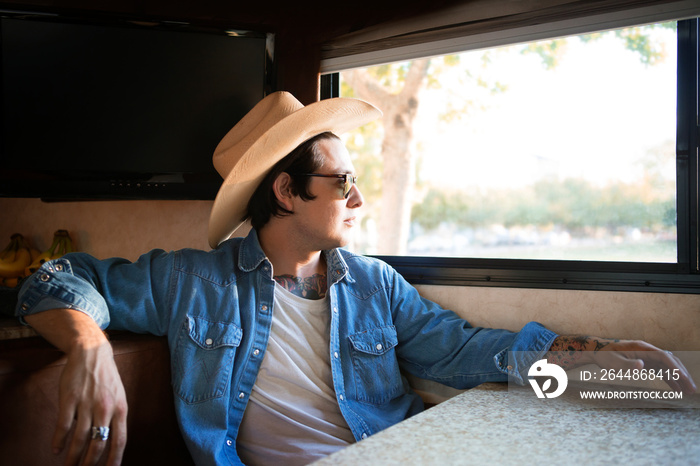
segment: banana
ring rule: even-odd
[[[24,275],[28,276],[35,272],[42,264],[50,260],[56,259],[74,250],[72,241],[67,230],[57,230],[54,234],[52,245],[47,250],[35,257],[31,263],[27,265],[24,271]]]
[[[69,234],[66,230],[59,230],[55,233],[60,236],[60,243],[59,248],[57,254],[60,254],[56,257],[60,257],[64,255],[74,251],[72,240]],[[55,256],[51,258],[56,258]]]
[[[47,261],[51,260],[52,256],[54,255],[54,251],[57,251],[60,242],[60,238],[54,235],[53,241],[51,245],[48,249],[37,256],[34,260],[30,267],[37,265],[36,269],[42,264]]]
[[[14,233],[11,237],[10,241],[6,247],[0,252],[0,262],[14,262],[16,253],[18,246],[18,238],[22,236],[18,233]]]
[[[1,278],[0,281],[0,285],[10,288],[13,288],[18,286],[20,278],[14,277],[16,278]]]
[[[21,234],[15,234],[11,237],[15,245],[14,248],[15,251],[13,260],[0,261],[0,277],[7,278],[17,278],[23,276],[26,268],[31,262],[31,253],[28,245]]]

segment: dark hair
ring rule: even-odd
[[[281,173],[286,172],[291,175],[291,192],[306,201],[316,198],[308,191],[309,177],[303,176],[294,176],[294,174],[313,173],[323,165],[324,157],[317,148],[319,141],[329,139],[340,139],[336,135],[330,132],[324,132],[313,137],[304,142],[273,166],[257,188],[249,201],[245,218],[251,220],[252,227],[258,230],[264,226],[272,216],[281,216],[294,214],[286,209],[277,201],[272,186],[274,182]]]

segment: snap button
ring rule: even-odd
[[[512,365],[508,365],[507,368],[507,370],[512,370],[513,368],[513,366]]]
[[[211,346],[213,344],[213,340],[211,338],[207,338],[205,341],[205,342],[207,346]]]
[[[339,357],[339,356],[338,352],[334,352],[333,354],[334,358],[338,359]]]
[[[22,311],[28,311],[29,307],[26,303],[23,303],[21,306]]]
[[[239,399],[243,399],[245,398],[245,394],[244,392],[240,392],[238,396]]]
[[[46,282],[50,279],[49,275],[45,273],[43,274],[41,274],[40,279],[41,281]]]
[[[366,439],[367,438],[367,434],[366,433],[362,433],[361,437],[362,439]]]
[[[377,344],[376,347],[377,350],[380,351],[381,351],[383,347],[382,344]]]
[[[62,271],[63,269],[63,268],[62,264],[55,264],[55,270],[58,271]]]
[[[344,400],[344,396],[341,394],[340,393],[339,398],[342,402]]]
[[[255,356],[258,356],[260,354],[260,350],[259,349],[255,349],[253,352],[254,357]]]
[[[232,445],[232,441],[229,439],[227,439],[226,442],[227,446],[231,446]]]
[[[338,311],[337,307],[333,307],[333,312],[337,314],[338,312]]]
[[[266,311],[268,310],[268,306],[266,305],[262,305],[261,307],[262,311]]]

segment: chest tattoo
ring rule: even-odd
[[[326,296],[327,284],[326,275],[316,274],[310,277],[301,278],[287,274],[273,277],[277,283],[293,294],[306,299],[321,299]]]

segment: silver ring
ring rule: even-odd
[[[110,431],[109,427],[103,426],[97,427],[93,426],[91,429],[91,438],[94,439],[98,439],[102,441],[106,441],[109,437],[109,431]]]

